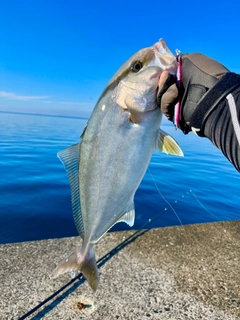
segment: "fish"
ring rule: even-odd
[[[94,246],[105,233],[114,225],[119,222],[124,222],[133,227],[135,217],[134,200],[135,193],[148,167],[152,154],[155,149],[168,154],[183,156],[183,152],[175,140],[160,128],[162,113],[157,103],[158,83],[161,74],[165,69],[174,74],[177,69],[176,59],[167,46],[165,40],[161,39],[150,47],[141,49],[125,62],[110,80],[97,102],[82,134],[80,142],[59,152],[58,156],[65,168],[70,182],[72,208],[75,225],[82,239],[82,245],[75,250],[67,259],[62,260],[53,272],[53,279],[68,271],[72,272],[81,271],[95,293],[99,283],[99,275],[94,250]]]

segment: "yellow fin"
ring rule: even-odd
[[[159,129],[159,134],[156,143],[156,149],[167,154],[170,154],[180,156],[184,156],[184,155],[180,147],[176,141],[169,135],[165,132],[163,130]]]

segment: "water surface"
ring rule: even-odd
[[[0,113],[0,243],[4,243],[71,236],[77,235],[72,216],[69,184],[67,176],[63,167],[56,155],[58,151],[78,142],[88,119],[58,117],[5,113]],[[141,227],[144,223],[157,214],[168,208],[150,227],[159,227],[176,225],[183,224],[239,219],[239,174],[217,148],[212,145],[207,139],[196,137],[192,132],[186,136],[180,131],[175,131],[170,123],[161,127],[176,138],[186,156],[183,158],[176,157],[154,152],[149,168],[135,196],[136,219],[134,229]],[[129,229],[127,225],[119,222],[112,230],[122,230]],[[163,198],[175,206],[176,215],[170,208]],[[205,209],[195,199],[189,190],[193,191]],[[155,182],[160,191],[161,196],[156,188]]]

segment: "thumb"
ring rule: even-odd
[[[170,72],[166,70],[164,71],[163,71],[160,77],[158,84],[158,95],[160,94],[162,95],[174,82],[175,84],[175,78],[172,74],[168,73]]]
[[[165,70],[166,71],[163,71],[160,77],[158,84],[159,89],[161,89],[169,74],[170,74],[169,71]]]
[[[158,89],[157,103],[161,110],[167,118],[171,121],[173,120],[174,111],[174,107],[177,101],[178,97],[178,90],[176,86],[176,80],[175,76],[174,76],[167,71],[163,71],[160,77],[158,84],[159,88]]]
[[[158,101],[160,105],[162,95],[163,95],[173,83],[174,85],[176,81],[176,77],[167,71],[163,71],[160,77],[158,84]]]

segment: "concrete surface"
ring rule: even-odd
[[[159,229],[151,229],[140,236],[123,248],[111,254],[102,264],[99,270],[101,274],[99,287],[95,295],[85,281],[78,280],[67,289],[26,319],[91,319],[95,320],[116,319],[132,319],[136,320],[149,319],[209,319],[217,319],[236,320],[240,318],[240,221],[233,221],[178,227],[171,227]],[[59,261],[69,255],[80,242],[80,238],[68,238],[0,245],[0,319],[18,319],[68,282],[70,278],[68,274],[53,280],[49,276]],[[95,251],[98,259],[134,232],[134,231],[107,233],[96,246]]]

